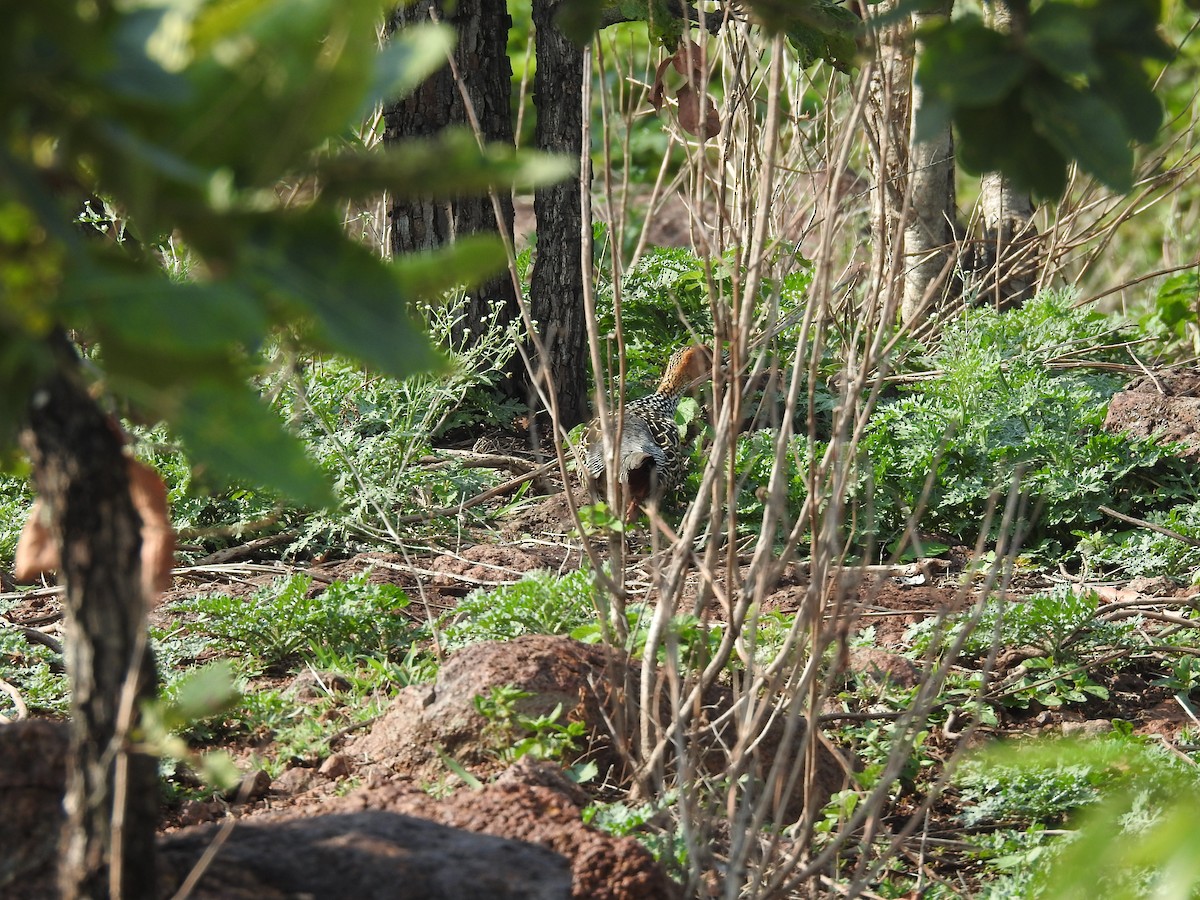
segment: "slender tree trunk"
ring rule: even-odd
[[[871,262],[868,290],[872,295],[882,297],[901,261],[904,231],[902,218],[906,203],[912,57],[908,45],[911,35],[911,24],[906,18],[888,25],[877,32],[874,59],[865,71],[870,80],[864,118],[874,188],[871,194]],[[877,17],[892,14],[898,0],[882,0],[877,5],[866,7]]]
[[[548,374],[557,400],[561,422],[569,428],[588,416],[587,389],[588,354],[582,290],[582,265],[580,240],[582,217],[579,180],[569,179],[553,186],[537,189],[534,204],[537,227],[537,245],[530,290],[531,311],[546,349],[546,358],[535,361],[535,377]],[[579,160],[582,148],[582,119],[581,96],[584,76],[582,51],[560,32],[553,20],[558,4],[552,0],[533,0],[532,12],[536,35],[537,70],[533,87],[537,113],[535,140],[538,149],[560,153]],[[590,172],[581,175],[590,184]]]
[[[438,19],[455,27],[458,37],[454,60],[484,140],[513,145],[514,135],[510,105],[512,71],[507,52],[507,38],[512,23],[504,0],[459,0],[453,5],[437,0],[420,0],[401,6],[392,14],[391,30],[406,24],[431,22],[431,9]],[[486,196],[437,201],[429,199],[397,200],[391,208],[391,250],[395,254],[434,249],[467,235],[499,231],[491,198]],[[448,64],[424,83],[415,93],[385,110],[385,141],[436,134],[449,125],[470,125],[467,106]],[[520,316],[512,281],[506,272],[471,291],[464,300],[464,317],[451,334],[455,344],[469,343],[480,333],[477,324],[487,320],[499,309],[498,325],[510,323]],[[512,235],[514,215],[511,192],[501,190],[499,199],[504,228]]]
[[[76,359],[63,340],[62,367],[34,393],[25,440],[40,498],[50,516],[50,529],[60,549],[60,574],[65,582],[64,609],[66,622],[65,657],[72,690],[71,751],[65,806],[67,814],[60,859],[60,888],[64,898],[151,898],[156,894],[154,859],[158,804],[157,762],[153,756],[127,752],[120,715],[128,674],[135,671],[133,709],[155,694],[153,661],[145,644],[145,604],[140,577],[140,519],[132,504],[121,441],[75,376]]]
[[[931,140],[918,143],[913,136],[909,140],[910,206],[904,230],[905,271],[901,318],[905,324],[916,324],[955,289],[959,282],[955,275],[957,210],[956,205],[954,149],[951,129],[949,124]],[[936,5],[924,7],[913,16],[914,29],[919,30],[925,23],[950,17],[954,0],[940,0]],[[911,94],[911,121],[913,133],[925,100],[924,93],[914,79]],[[917,54],[922,49],[918,39]]]
[[[985,174],[982,179],[980,202],[984,226],[983,240],[974,267],[977,273],[982,275],[981,300],[992,303],[998,308],[1020,305],[1030,296],[1039,277],[1041,244],[1033,220],[1034,210],[1029,195],[1016,189],[1009,179],[997,172]],[[1001,32],[1024,31],[1029,11],[1027,4],[1014,4],[1007,0],[993,0],[987,11],[990,26]]]

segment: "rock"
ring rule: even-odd
[[[314,777],[313,769],[301,767],[294,767],[284,771],[274,780],[272,787],[279,792],[291,794],[304,791],[311,787]]]
[[[246,774],[235,789],[229,792],[228,797],[232,801],[242,803],[258,799],[266,795],[272,784],[272,779],[265,770],[259,769],[251,773]]]
[[[1093,737],[1112,732],[1114,726],[1110,720],[1102,719],[1095,719],[1082,722],[1074,722],[1064,721],[1061,725],[1061,731],[1064,736],[1072,736]]]
[[[336,779],[348,776],[351,771],[350,759],[343,753],[334,753],[323,762],[319,768],[319,774],[331,779]]]
[[[339,673],[317,671],[309,668],[297,674],[284,691],[292,694],[297,700],[306,701],[312,701],[322,699],[334,693],[348,691],[351,687],[349,680],[343,675]]]
[[[1186,458],[1200,456],[1200,370],[1177,370],[1141,377],[1112,398],[1104,424],[1105,431],[1121,432],[1138,439],[1154,438],[1161,442],[1180,442],[1185,448],[1180,455]]]
[[[457,828],[539,845],[570,860],[572,876],[570,896],[579,900],[674,900],[682,895],[680,889],[667,877],[648,851],[632,837],[616,838],[585,825],[580,819],[580,808],[565,795],[554,789],[510,782],[497,782],[476,790],[462,790],[439,800],[412,786],[395,784],[373,789],[361,789],[330,804],[328,808],[355,812],[372,809],[417,816]]]
[[[69,737],[65,724],[39,720],[27,720],[0,726],[0,795],[3,799],[4,814],[0,818],[0,896],[11,899],[56,896],[55,877],[60,832],[64,818],[63,804]]]
[[[847,656],[846,665],[847,671],[852,674],[863,675],[880,684],[889,683],[897,687],[908,688],[915,687],[919,680],[920,673],[912,661],[900,655],[877,649],[867,648],[854,648]]]
[[[571,872],[564,857],[540,846],[466,831],[392,812],[375,810],[286,821],[238,823],[191,895],[194,900],[272,900],[285,897],[309,897],[319,900],[340,898],[404,900],[557,900],[571,896]],[[160,896],[167,897],[177,889],[221,828],[212,825],[185,830],[160,841],[159,874]]]
[[[436,558],[429,567],[435,574],[431,583],[442,587],[459,585],[466,581],[467,587],[517,582],[525,573],[546,567],[546,561],[524,550],[507,545],[479,544],[465,549],[458,555],[443,555]]]
[[[182,805],[179,816],[180,825],[187,826],[196,825],[214,821],[221,817],[222,809],[221,805],[212,801],[189,800]]]

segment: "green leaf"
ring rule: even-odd
[[[1029,28],[1025,41],[1025,50],[1056,75],[1065,79],[1090,77],[1098,71],[1098,64],[1092,48],[1093,31],[1085,13],[1077,7],[1056,3],[1047,3],[1031,13]]]
[[[961,109],[955,119],[958,135],[956,151],[960,165],[967,172],[1002,171],[1020,187],[1044,198],[1058,197],[1066,184],[1066,160],[1058,150],[1034,130],[1031,116],[1021,106],[1015,94],[995,107]]]
[[[189,385],[184,396],[176,401],[174,412],[169,419],[183,438],[188,450],[195,458],[232,477],[272,488],[301,503],[313,507],[323,507],[333,501],[328,486],[297,440],[285,433],[278,419],[262,402],[257,393],[241,381],[211,377]]]
[[[407,254],[392,263],[402,291],[408,296],[428,298],[435,298],[454,288],[472,288],[490,277],[501,273],[505,267],[506,255],[503,245],[495,236],[480,234],[461,238],[449,246],[419,254]]]
[[[180,38],[187,37],[187,15],[180,10],[181,3],[170,9],[165,7],[133,9],[117,21],[112,40],[115,51],[110,68],[100,74],[100,81],[122,99],[149,106],[165,107],[185,102],[192,91],[188,82],[177,70],[182,67],[184,56]]]
[[[408,140],[379,150],[347,152],[319,162],[316,168],[318,179],[326,191],[340,197],[366,197],[376,195],[383,184],[393,197],[460,197],[485,194],[492,188],[514,186],[523,189],[559,182],[578,171],[578,162],[568,157],[530,151],[516,151],[504,145],[490,143],[481,150],[474,137],[466,129],[449,129],[436,137]]]
[[[4,459],[2,452],[14,443],[19,428],[24,425],[27,414],[27,399],[40,381],[54,371],[54,361],[44,341],[31,339],[31,335],[12,332],[0,313],[0,381],[5,387],[0,394],[0,461]]]
[[[1028,59],[1012,50],[1004,36],[986,27],[977,16],[969,15],[952,22],[940,22],[922,31],[919,38],[924,43],[915,77],[928,96],[938,102],[957,107],[983,107],[998,103],[1012,91],[1030,69]]]
[[[114,341],[128,351],[136,352],[141,347],[148,353],[179,358],[223,358],[232,342],[251,349],[260,343],[267,328],[267,317],[256,298],[235,282],[178,283],[141,274],[101,274],[93,271],[76,275],[64,285],[63,304],[73,312],[78,322],[92,328],[105,346]]]
[[[1152,89],[1143,66],[1138,60],[1123,54],[1108,54],[1101,60],[1099,76],[1093,81],[1093,87],[1120,115],[1127,129],[1134,139],[1144,142],[1153,140],[1162,124],[1163,110],[1162,102]]]
[[[647,11],[646,20],[650,37],[672,53],[676,51],[684,32],[683,20],[674,14],[668,0],[646,0]]]
[[[806,68],[819,60],[824,60],[840,71],[848,72],[859,53],[857,39],[862,27],[862,22],[854,13],[842,6],[823,0],[819,0],[818,4],[805,10],[796,7],[797,18],[785,31],[786,37],[798,56],[801,68]]]
[[[242,775],[236,764],[228,752],[222,750],[199,755],[200,774],[205,783],[224,790],[228,790],[238,785],[242,779]]]
[[[377,55],[375,21],[380,6],[375,3],[311,0],[302,3],[258,0],[250,3],[221,3],[205,5],[195,24],[193,47],[197,59],[188,69],[196,90],[193,102],[176,110],[157,129],[163,142],[215,169],[228,168],[238,185],[272,187],[282,173],[299,168],[309,160],[312,150],[351,126],[375,83]]]
[[[171,709],[170,720],[176,722],[181,727],[231,709],[241,696],[236,688],[232,664],[227,660],[222,660],[194,670],[180,680]]]
[[[258,250],[256,270],[260,287],[312,317],[304,337],[317,348],[350,354],[398,378],[439,367],[439,358],[409,314],[406,292],[396,270],[366,248],[348,239],[331,214],[313,211],[286,219],[258,219],[250,235]]]
[[[373,83],[366,98],[363,116],[378,102],[392,102],[409,95],[425,80],[448,62],[448,54],[453,51],[456,41],[455,29],[447,25],[430,23],[408,26],[393,34],[375,58]]]
[[[467,786],[473,790],[478,790],[482,788],[483,784],[478,778],[465,769],[463,765],[448,755],[445,750],[440,747],[435,747],[435,751],[442,762],[451,772],[459,777]]]
[[[1136,56],[1166,61],[1173,57],[1174,51],[1158,33],[1158,18],[1162,8],[1159,0],[1094,0],[1087,4],[1080,4],[1081,8],[1088,17],[1098,43],[1106,45],[1109,51],[1124,52]]]
[[[1132,188],[1133,153],[1130,143],[1131,138],[1120,117],[1112,107],[1090,91],[1075,89],[1061,82],[1042,80],[1024,85],[1022,102],[1033,118],[1037,131],[1066,157],[1075,159],[1081,168],[1114,190],[1122,192]]]
[[[554,14],[554,22],[567,38],[580,47],[586,46],[600,29],[604,4],[603,0],[562,0]]]
[[[1196,316],[1197,304],[1200,299],[1200,275],[1193,271],[1178,274],[1167,279],[1160,287],[1156,295],[1156,309],[1159,317],[1170,328],[1183,321],[1194,320]]]

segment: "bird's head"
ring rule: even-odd
[[[659,393],[673,395],[681,393],[696,379],[708,377],[711,373],[712,358],[711,351],[704,345],[692,345],[680,349],[673,353],[665,369],[658,388]]]

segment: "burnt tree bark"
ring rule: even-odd
[[[157,762],[152,755],[128,752],[120,720],[127,675],[133,671],[135,721],[139,701],[155,696],[154,663],[145,642],[145,604],[140,577],[141,520],[132,504],[121,440],[77,378],[77,359],[62,339],[60,370],[34,391],[24,443],[31,458],[38,495],[49,514],[49,528],[60,549],[60,573],[65,583],[64,608],[66,625],[65,660],[72,687],[71,745],[59,872],[60,889],[64,898],[150,898],[156,895],[154,860],[158,804]]]
[[[531,314],[537,325],[547,356],[534,360],[533,377],[547,377],[556,399],[561,423],[568,428],[588,418],[587,383],[588,360],[586,326],[584,319],[581,231],[583,227],[579,180],[572,178],[552,186],[536,189],[534,205],[537,227],[537,244],[530,289]],[[537,113],[535,139],[538,149],[580,159],[582,150],[582,94],[584,73],[583,52],[562,34],[553,20],[558,4],[553,0],[533,0],[532,13],[536,34],[537,67],[533,89]],[[584,184],[590,184],[590,171],[580,172]]]
[[[389,24],[392,31],[406,24],[431,22],[431,12],[457,30],[455,62],[484,140],[512,145],[515,141],[510,104],[512,70],[506,50],[511,21],[505,0],[459,0],[452,5],[439,0],[418,0],[395,10]],[[395,201],[391,209],[391,250],[395,254],[434,249],[467,235],[499,231],[491,197],[483,196],[441,201],[423,199]],[[450,66],[445,66],[425,82],[417,91],[385,110],[385,141],[436,134],[449,125],[469,125],[467,108]],[[506,272],[468,292],[464,302],[464,316],[451,335],[456,346],[480,333],[475,326],[496,316],[498,324],[507,324],[519,318],[519,308],[510,276]],[[506,233],[512,235],[514,214],[511,192],[501,190],[498,200]],[[452,6],[452,14],[446,15],[446,5]]]

